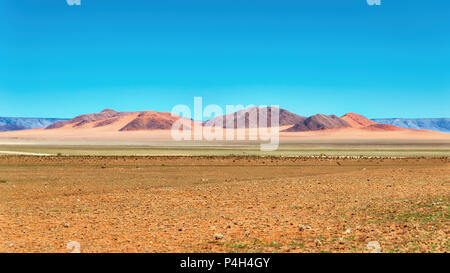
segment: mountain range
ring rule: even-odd
[[[386,119],[371,119],[375,122],[382,124],[387,124],[405,128],[415,129],[422,130],[429,130],[445,132],[450,132],[450,118],[418,118],[414,119],[394,118],[388,118]]]
[[[46,127],[45,130],[66,129],[75,129],[106,128],[111,131],[136,131],[159,130],[169,130],[176,121],[182,120],[184,126],[192,127],[195,122],[204,127],[218,126],[225,128],[240,129],[262,127],[272,127],[271,120],[274,107],[268,107],[262,108],[256,107],[240,110],[230,114],[216,117],[204,122],[199,122],[173,115],[169,112],[144,111],[136,112],[118,112],[111,109],[106,109],[99,113],[81,115],[69,120],[62,121],[58,121]],[[362,129],[372,131],[400,131],[406,129],[390,125],[380,124],[368,119],[361,115],[354,113],[348,113],[342,116],[318,114],[308,117],[300,116],[286,110],[276,108],[279,112],[279,125],[283,132],[303,132],[325,130],[330,129],[351,128]],[[227,120],[232,120],[234,123],[227,127]]]
[[[72,119],[21,118],[0,118],[0,131],[9,131],[41,128],[45,131],[75,129],[94,129],[104,131],[113,131],[117,132],[132,131],[165,130],[171,129],[175,121],[181,120],[182,126],[191,127],[195,124],[199,124],[205,127],[215,126],[219,125],[225,128],[227,119],[234,117],[234,124],[230,124],[232,128],[237,129],[259,127],[261,119],[266,119],[267,127],[271,127],[271,118],[274,108],[270,107],[263,108],[253,107],[227,115],[215,117],[205,122],[195,121],[177,116],[173,116],[170,112],[142,111],[134,112],[120,112],[110,109],[106,109],[98,113],[87,114],[78,116]],[[355,129],[367,131],[400,131],[408,129],[421,130],[430,130],[446,132],[450,132],[450,119],[445,118],[439,119],[375,119],[371,120],[361,115],[354,113],[348,113],[342,116],[318,114],[308,117],[301,116],[284,109],[279,109],[279,125],[283,132],[310,132],[334,129]],[[257,119],[250,119],[253,115]],[[238,120],[244,121],[239,124]]]
[[[54,123],[65,119],[51,118],[31,118],[9,117],[0,117],[0,132],[9,131],[22,130],[38,128],[43,128],[48,126]]]

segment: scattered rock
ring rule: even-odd
[[[81,253],[81,250],[80,243],[76,241],[71,241],[66,245],[66,249],[71,250],[70,253]]]
[[[312,229],[312,227],[307,225],[304,225],[300,224],[298,228],[299,228],[299,231],[310,230]]]
[[[379,242],[377,241],[372,241],[368,242],[366,249],[371,251],[369,252],[371,253],[381,253],[381,247]]]
[[[318,247],[322,245],[322,243],[319,239],[315,239],[314,242],[317,247]]]
[[[407,165],[401,160],[386,163],[386,169],[361,171],[364,166],[342,159],[341,164],[347,168],[340,174],[305,177],[294,177],[294,171],[278,175],[277,171],[286,172],[284,168],[274,168],[269,178],[272,183],[261,183],[263,175],[259,172],[248,171],[242,179],[231,179],[229,175],[239,175],[231,168],[221,168],[229,161],[220,157],[211,159],[211,164],[220,166],[214,172],[216,176],[206,176],[212,172],[186,167],[192,187],[182,183],[173,187],[141,187],[140,181],[149,181],[147,175],[137,173],[136,164],[159,166],[164,157],[139,158],[137,164],[132,157],[123,158],[66,157],[63,162],[75,163],[75,167],[63,168],[48,158],[48,165],[33,157],[2,159],[12,166],[23,163],[56,167],[52,169],[37,172],[45,183],[15,183],[14,179],[0,185],[17,207],[8,208],[1,212],[12,219],[8,241],[15,243],[11,248],[0,242],[0,247],[9,251],[38,252],[43,245],[52,244],[46,251],[60,251],[70,238],[65,236],[73,236],[83,243],[103,237],[101,244],[91,244],[85,250],[91,252],[102,252],[114,249],[121,252],[164,251],[178,252],[186,249],[183,241],[197,241],[205,243],[192,245],[188,250],[194,252],[226,252],[232,247],[234,251],[257,251],[273,240],[277,252],[299,251],[306,252],[386,252],[391,249],[397,252],[411,252],[411,246],[403,243],[412,238],[426,238],[418,245],[421,251],[446,252],[445,241],[450,233],[446,226],[444,196],[435,193],[447,187],[441,185],[449,182],[444,164],[437,173],[431,158],[429,165],[433,167],[428,170],[414,165],[406,170],[418,171],[402,175],[394,166]],[[173,165],[195,166],[210,162],[208,158],[181,158],[173,157]],[[154,179],[160,181],[161,185],[180,175],[175,169],[168,169],[167,177],[160,172],[160,167],[155,167]],[[95,183],[84,183],[97,174],[101,175],[98,181],[103,181],[103,175],[110,177],[113,191]],[[293,163],[277,161],[281,165],[299,166],[299,174],[315,163],[300,158]],[[38,232],[47,232],[61,233],[48,242],[34,241]],[[437,213],[440,217],[433,217],[432,221],[424,223],[419,219],[408,220],[417,212],[419,216]],[[99,230],[89,228],[96,220],[101,220],[102,224],[112,228],[105,235]],[[196,183],[207,177],[221,182],[225,178],[239,183],[224,184]],[[74,176],[65,176],[68,171],[79,172],[81,164],[92,166]],[[388,220],[392,215],[396,219],[396,215],[405,215],[404,221],[395,221],[393,226]],[[136,232],[140,232],[139,243],[127,240]],[[329,161],[325,164],[333,170],[338,169],[335,162]],[[23,168],[31,176],[36,175],[34,168]],[[395,184],[397,193],[401,198],[391,198]],[[101,173],[107,169],[113,170],[112,175]],[[52,217],[51,221],[35,221]],[[260,159],[254,157],[251,161],[258,163]],[[239,163],[245,165],[247,160],[241,159]],[[145,168],[146,172],[153,172],[152,168]],[[370,167],[377,162],[366,162]],[[108,167],[103,170],[97,170],[103,165]],[[316,168],[319,173],[324,172],[322,168]],[[67,183],[57,183],[67,178]],[[375,183],[365,183],[368,178]],[[365,208],[355,212],[355,207]],[[22,249],[21,242],[28,242]],[[117,202],[127,199],[131,202]],[[232,198],[223,198],[229,194]],[[250,205],[254,209],[246,210]],[[237,243],[231,246],[227,242]],[[359,175],[352,175],[359,170]]]

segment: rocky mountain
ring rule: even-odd
[[[302,121],[301,121],[285,131],[288,132],[297,132],[310,131],[339,128],[353,127],[343,119],[338,117],[335,115],[330,115],[316,114],[316,115],[309,117]]]
[[[234,121],[233,128],[252,128],[259,127],[260,119],[265,119],[265,124],[269,127],[271,126],[271,122],[272,112],[275,109],[272,107],[268,107],[262,108],[256,107],[253,107],[242,110],[226,115],[216,117],[204,122],[204,126],[212,126],[223,125],[223,128],[227,128],[227,124],[226,121],[229,120]],[[287,110],[278,108],[279,112],[279,126],[292,125],[304,121],[307,117],[300,116],[293,113]],[[256,120],[250,120],[250,117],[256,117]]]
[[[119,130],[122,131],[149,130],[158,129],[162,130],[171,129],[174,123],[182,117],[176,116],[172,116],[171,112],[158,112],[146,111],[148,112],[143,112],[139,114],[136,118],[121,129]]]
[[[445,132],[450,133],[450,118],[419,118],[415,119],[393,118],[388,118],[386,119],[372,119],[372,121],[382,124],[386,124],[400,127],[405,128],[420,130],[429,130]]]

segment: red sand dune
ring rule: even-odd
[[[99,113],[81,115],[69,120],[65,121],[60,121],[53,124],[47,127],[46,129],[54,129],[61,128],[68,125],[72,125],[74,127],[78,127],[88,123],[99,121],[103,121],[112,118],[114,118],[131,114],[130,112],[118,112],[111,109],[106,109]]]
[[[376,125],[377,123],[361,115],[354,113],[349,112],[341,117],[341,119],[342,119],[348,123],[351,127],[356,128],[361,128],[373,125]]]
[[[423,130],[416,130],[404,128],[399,127],[391,125],[385,124],[380,124],[376,123],[374,124],[369,126],[363,127],[364,130],[375,131],[409,131],[407,130],[417,131],[419,132]]]
[[[350,112],[341,117],[344,120],[353,128],[358,128],[363,129],[369,131],[405,131],[418,132],[421,130],[413,130],[399,127],[391,125],[383,124],[379,124],[361,115],[354,113]]]
[[[110,109],[106,109],[99,113],[83,115],[78,116],[70,120],[57,122],[47,127],[46,130],[52,130],[64,128],[91,128],[108,127],[113,131],[115,131],[117,126],[112,127],[111,125],[118,124],[125,120],[129,121],[125,125],[118,129],[118,131],[158,130],[168,130],[172,128],[173,123],[180,119],[188,120],[181,117],[172,115],[172,113],[168,112],[145,111],[137,112],[118,112]],[[132,118],[131,122],[127,119]],[[184,125],[187,126],[188,122]]]

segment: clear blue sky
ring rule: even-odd
[[[203,96],[204,104],[256,104],[274,104],[302,115],[320,113],[341,115],[350,111],[359,113],[372,118],[391,117],[450,117],[450,0],[382,0],[382,6],[368,6],[365,0],[311,0],[307,1],[259,0],[151,0],[81,0],[81,6],[68,6],[65,0],[0,0],[0,116],[51,117],[71,117],[108,108],[124,111],[145,110],[170,111],[175,104],[193,105],[193,96]]]

